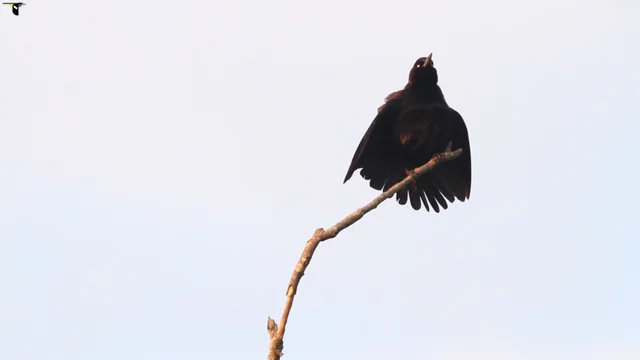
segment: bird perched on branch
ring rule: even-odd
[[[428,212],[430,207],[438,214],[441,206],[444,210],[457,199],[462,202],[469,198],[471,183],[471,158],[468,134],[466,124],[459,113],[448,105],[438,84],[438,76],[431,55],[417,59],[410,72],[408,82],[404,88],[388,95],[357,148],[344,180],[344,184],[351,178],[355,170],[361,169],[360,176],[369,181],[372,188],[385,191],[411,174],[413,169],[427,163],[434,155],[444,152],[450,142],[452,150],[463,149],[463,153],[459,158],[440,164],[430,172],[414,179],[412,185],[396,193],[396,200],[403,206],[409,201],[414,210],[420,210],[422,203]]]

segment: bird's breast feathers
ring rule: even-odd
[[[396,137],[403,146],[404,147],[414,150],[418,148],[423,144],[427,137],[428,133],[428,127],[426,123],[420,122],[415,122],[409,124],[405,123],[403,124],[401,123],[396,126],[395,133]]]

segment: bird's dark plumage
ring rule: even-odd
[[[405,178],[409,171],[426,163],[436,154],[444,151],[450,141],[454,150],[462,148],[464,153],[458,158],[441,164],[430,172],[417,178],[415,183],[396,194],[397,201],[403,205],[409,201],[414,210],[419,210],[423,204],[427,211],[431,208],[436,212],[448,208],[448,202],[452,203],[457,199],[462,202],[469,198],[471,183],[471,158],[469,140],[466,125],[461,115],[447,104],[438,83],[438,75],[430,55],[416,61],[409,74],[409,80],[404,89],[389,94],[358,146],[343,182],[349,181],[356,169],[361,169],[360,176],[369,181],[372,188],[385,191]]]

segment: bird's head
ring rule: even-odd
[[[424,85],[431,84],[436,85],[438,81],[438,75],[433,62],[431,53],[426,57],[421,57],[417,59],[412,68],[409,75],[409,84],[420,84]]]

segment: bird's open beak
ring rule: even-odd
[[[430,62],[432,57],[432,53],[430,53],[426,58],[423,63],[423,67],[424,66],[426,67],[429,63]]]

